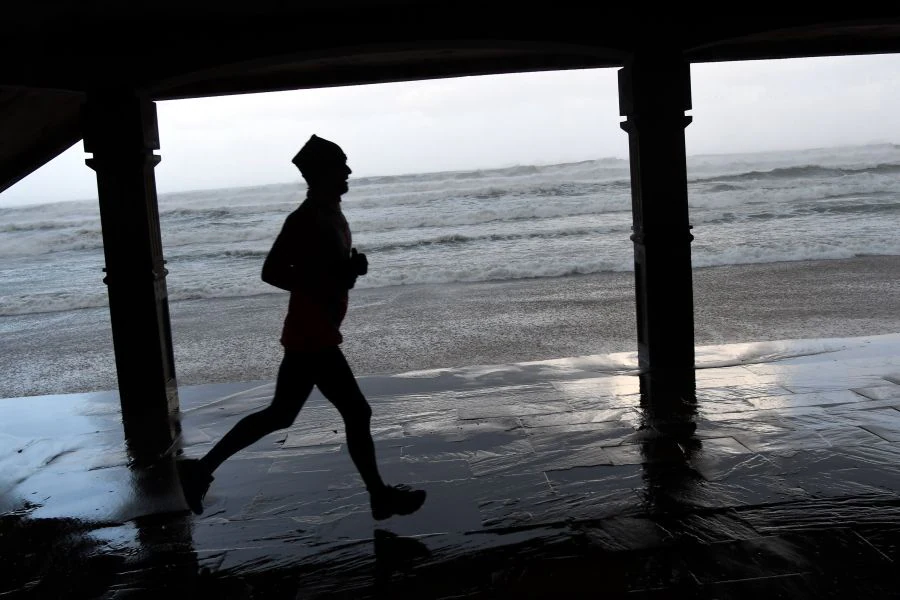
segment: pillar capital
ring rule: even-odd
[[[108,148],[118,150],[116,154],[139,151],[151,152],[160,148],[156,104],[146,97],[125,89],[96,89],[89,92],[82,115],[84,127],[84,149],[86,153],[96,153]]]

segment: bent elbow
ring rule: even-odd
[[[281,282],[282,278],[279,273],[279,270],[268,264],[263,266],[261,273],[261,279],[264,283],[278,287],[282,287]]]

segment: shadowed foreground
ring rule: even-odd
[[[873,337],[716,346],[698,349],[696,404],[680,401],[652,409],[642,404],[633,353],[359,378],[375,412],[373,431],[385,480],[410,482],[429,491],[428,503],[417,514],[376,523],[370,518],[367,494],[345,450],[339,416],[316,392],[292,428],[271,435],[221,466],[200,518],[186,511],[171,461],[145,471],[129,470],[115,392],[0,400],[0,561],[5,565],[0,596],[132,598],[189,595],[232,598],[389,597],[684,597],[885,598],[897,593],[900,532],[900,334]],[[199,385],[181,390],[184,455],[199,456],[244,413],[269,401],[272,383]]]

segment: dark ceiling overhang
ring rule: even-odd
[[[818,11],[816,16],[742,15],[688,19],[683,15],[643,17],[639,6],[628,13],[585,3],[558,2],[535,9],[503,2],[395,2],[379,0],[292,4],[271,0],[258,0],[252,4],[156,2],[142,7],[111,8],[97,3],[30,2],[5,12],[5,36],[0,39],[0,53],[16,59],[0,62],[0,192],[81,140],[80,110],[89,91],[106,87],[128,87],[158,100],[517,72],[617,67],[635,52],[680,52],[689,62],[705,62],[900,52],[900,9],[868,13],[851,9]]]

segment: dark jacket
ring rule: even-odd
[[[291,292],[289,306],[280,341],[286,349],[306,351],[337,345],[343,342],[339,328],[347,312],[348,290],[353,284],[349,275],[349,260],[352,240],[348,224],[342,213],[338,202],[325,204],[307,199],[300,207],[288,216],[265,261],[262,277],[266,282]]]

